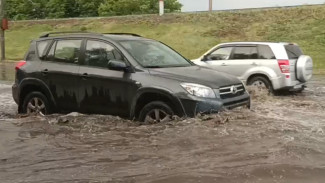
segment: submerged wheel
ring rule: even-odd
[[[260,88],[264,88],[270,91],[271,92],[273,92],[273,88],[271,82],[267,79],[265,77],[259,76],[258,76],[251,78],[248,82],[247,81],[248,85],[254,86]]]
[[[24,110],[21,112],[28,114],[39,114],[44,115],[49,114],[50,110],[50,106],[48,100],[45,95],[39,92],[31,92],[25,97],[22,108]]]
[[[149,103],[143,107],[143,108],[140,113],[139,117],[139,121],[147,123],[155,123],[166,122],[170,121],[174,113],[170,106],[163,102],[158,101],[154,101],[154,102]]]

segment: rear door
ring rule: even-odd
[[[276,72],[277,74],[281,74],[281,72],[279,68],[278,62],[270,46],[261,44],[257,46],[258,50],[258,60],[256,60],[256,64],[260,67],[265,67],[270,68]],[[262,68],[258,70],[264,70]]]
[[[40,69],[41,73],[43,77],[43,80],[47,85],[52,93],[57,106],[58,111],[65,112],[78,111],[79,101],[78,103],[79,79],[79,67],[80,51],[83,40],[81,39],[57,39],[59,40],[54,40],[48,52],[44,57]]]
[[[284,45],[285,49],[287,53],[290,65],[290,73],[293,82],[297,80],[296,71],[297,73],[296,68],[297,70],[296,64],[298,60],[298,59],[303,53],[301,49],[300,49],[298,45],[292,44],[287,44],[289,45]]]
[[[258,58],[258,53],[256,45],[251,45],[243,46],[245,45],[241,46],[236,46],[233,51],[231,56],[227,63],[227,72],[241,78],[246,72],[248,70],[254,67],[258,66],[257,60]]]

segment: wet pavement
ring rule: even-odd
[[[253,90],[253,107],[251,111],[244,109],[239,109],[222,113],[218,115],[201,116],[195,119],[179,120],[163,124],[149,125],[141,125],[137,123],[110,116],[72,114],[66,115],[36,116],[24,118],[16,116],[17,107],[12,99],[10,82],[0,81],[0,183],[23,182],[33,183],[56,182],[149,182],[159,183],[200,182],[204,183],[215,182],[291,182],[298,183],[302,182],[323,183],[325,179],[325,76],[315,76],[305,92],[301,94],[284,96],[270,96],[266,93]]]

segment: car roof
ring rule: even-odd
[[[72,38],[81,38],[79,37],[86,38],[92,38],[105,39],[114,41],[139,40],[152,40],[152,39],[141,37],[140,35],[129,33],[87,33],[66,33],[62,32],[62,34],[58,33],[59,35],[54,36],[50,36],[51,34],[52,33],[48,33],[43,35],[38,39],[35,41],[44,40],[53,39]]]
[[[257,41],[253,42],[231,42],[223,43],[219,44],[219,46],[226,45],[296,45],[295,43],[283,42],[262,42]]]

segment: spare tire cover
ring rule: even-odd
[[[297,69],[296,67],[297,75],[297,79],[302,82],[306,82],[312,78],[313,68],[313,61],[311,57],[304,55],[303,55],[299,57],[296,65]]]

